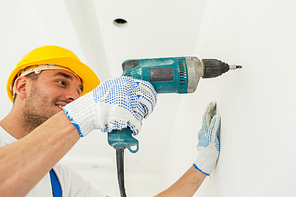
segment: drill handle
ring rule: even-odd
[[[126,129],[118,130],[113,130],[112,132],[108,133],[108,141],[109,145],[116,149],[116,147],[123,147],[128,149],[131,153],[135,153],[138,152],[139,148],[139,144],[138,140],[133,137],[132,136],[132,131],[128,128],[124,128]]]

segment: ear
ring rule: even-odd
[[[21,76],[23,77],[19,77],[15,80],[14,85],[14,87],[13,87],[16,94],[23,99],[25,99],[28,95],[29,91],[28,93],[28,81],[29,81],[27,77]]]

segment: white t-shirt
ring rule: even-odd
[[[62,190],[62,196],[65,197],[107,197],[104,195],[100,192],[91,186],[90,183],[85,180],[78,174],[67,167],[59,164],[58,164],[53,168],[59,180]],[[25,197],[53,197],[52,190],[51,182],[49,173],[47,173],[41,180]],[[0,126],[0,147],[7,145],[16,141],[18,141],[8,133]]]

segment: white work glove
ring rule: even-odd
[[[197,169],[208,176],[209,176],[215,167],[219,155],[220,147],[218,136],[218,132],[220,128],[220,117],[219,115],[215,115],[216,111],[216,103],[210,103],[207,107],[203,116],[202,127],[198,134],[198,139],[199,141],[197,147],[199,153],[193,164],[196,169]]]
[[[153,110],[157,100],[157,96],[156,92],[151,84],[145,81],[139,80],[129,77],[120,77],[108,80],[99,85],[95,89],[67,105],[63,109],[70,120],[77,128],[82,138],[85,136],[91,131],[97,128],[103,132],[110,132],[113,130],[121,130],[128,127],[132,130],[135,135],[137,135],[142,126],[142,120],[150,115]]]

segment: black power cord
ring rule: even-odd
[[[124,151],[125,147],[119,146],[120,147],[116,147],[116,155],[117,171],[118,181],[120,193],[121,197],[126,197],[126,195],[124,183]]]

